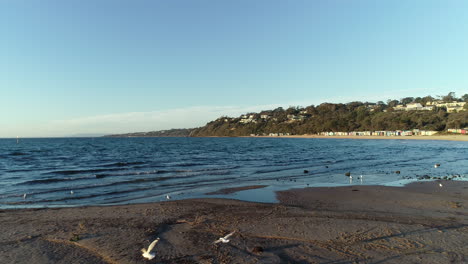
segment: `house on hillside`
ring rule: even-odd
[[[460,102],[454,101],[449,103],[440,101],[435,101],[437,102],[428,102],[427,105],[439,107],[446,107],[448,113],[449,112],[453,112],[464,111],[464,104],[465,106],[466,102]]]
[[[239,122],[244,124],[251,123],[257,123],[257,120],[253,119],[256,117],[253,115],[243,115],[242,114],[241,119]]]
[[[395,111],[402,111],[406,110],[406,107],[403,105],[398,105],[393,108]]]

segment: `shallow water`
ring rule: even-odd
[[[174,199],[205,197],[205,193],[228,187],[264,184],[270,186],[263,190],[252,190],[226,195],[208,196],[213,197],[224,197],[254,201],[267,202],[274,200],[273,190],[312,186],[339,186],[352,184],[375,185],[398,185],[416,180],[418,176],[428,175],[434,177],[459,175],[458,180],[468,180],[468,142],[446,141],[405,140],[301,139],[267,138],[55,138],[51,139],[23,139],[17,144],[15,139],[0,139],[0,208],[63,206],[133,203],[160,201],[168,194]],[[344,175],[347,171],[352,173],[353,181]],[[441,163],[440,168],[434,168],[435,163]],[[363,182],[356,178],[363,174]]]

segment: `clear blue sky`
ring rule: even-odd
[[[250,0],[223,1],[219,0],[125,0],[3,0],[0,4],[0,137],[33,136],[63,136],[81,133],[114,133],[198,126],[221,115],[236,115],[245,111],[266,109],[279,106],[318,104],[322,102],[375,101],[412,96],[439,95],[454,91],[458,97],[468,92],[468,15],[468,1],[448,1],[414,0],[410,1],[306,0],[302,1]]]

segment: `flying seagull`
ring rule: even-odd
[[[230,233],[225,236],[218,239],[219,240],[214,241],[214,244],[221,243],[219,242],[226,243],[227,243],[231,240],[227,239],[232,236],[235,232],[236,231],[234,231]]]
[[[153,259],[155,257],[155,253],[151,253],[151,251],[154,247],[159,241],[160,239],[158,238],[152,242],[149,246],[147,250],[144,247],[141,251],[144,253],[142,255],[143,257],[148,259],[149,260]]]

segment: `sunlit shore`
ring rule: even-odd
[[[93,206],[72,208],[0,210],[0,222],[2,226],[0,258],[0,263],[146,263],[141,251],[157,238],[161,240],[154,248],[155,258],[152,263],[395,263],[395,259],[402,263],[466,263],[468,233],[467,182],[457,181],[438,181],[434,182],[416,182],[403,187],[369,186],[355,185],[351,186],[310,188],[276,192],[278,203],[273,204],[245,202],[227,199],[193,199],[141,204],[113,206]],[[227,243],[213,244],[216,240],[234,231]]]
[[[358,139],[390,139],[413,140],[440,140],[461,141],[468,141],[468,135],[443,135],[421,136],[333,136],[311,135],[290,135],[288,136],[254,136],[254,137],[277,138],[325,138]]]

